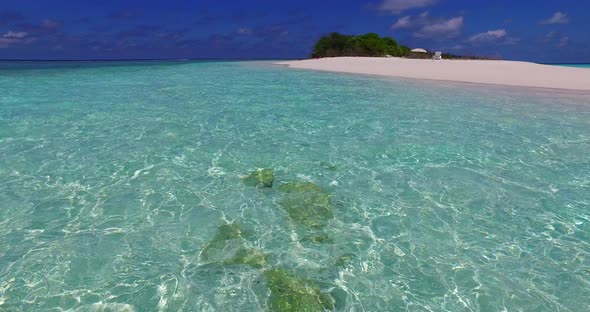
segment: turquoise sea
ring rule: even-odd
[[[571,67],[586,68],[590,68],[590,64],[577,64],[573,63],[575,64],[549,64],[551,65],[562,66]]]
[[[118,62],[108,63],[2,63],[0,73],[0,311],[268,311],[279,294],[295,303],[300,295],[310,302],[321,296],[324,305],[340,311],[590,311],[590,94],[381,78],[286,69],[266,62]],[[255,187],[242,178],[258,168],[274,169],[273,187]],[[333,213],[296,215],[307,209],[320,208]],[[249,259],[235,257],[243,251],[254,251]],[[282,272],[280,283],[271,273]]]

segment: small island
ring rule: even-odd
[[[416,79],[420,80],[443,81],[514,86],[583,91],[590,91],[590,70],[579,68],[544,65],[530,62],[501,60],[482,57],[459,56],[450,54],[440,53],[442,57],[433,58],[434,53],[424,49],[411,49],[407,46],[401,45],[393,38],[380,36],[374,32],[355,36],[332,33],[320,38],[313,47],[310,59],[304,60],[279,62],[274,64],[283,65],[292,68],[391,77]]]
[[[388,37],[382,37],[375,33],[369,33],[355,36],[349,35],[345,35],[335,32],[321,37],[314,46],[311,56],[313,58],[331,57],[352,56],[382,57],[387,56],[394,56],[401,57],[410,55],[410,48],[399,44],[394,38]]]
[[[360,57],[401,57],[419,59],[429,59],[433,57],[435,52],[431,51],[421,52],[413,52],[411,48],[407,46],[398,44],[397,40],[391,37],[386,36],[382,37],[375,33],[370,33],[359,35],[347,35],[334,32],[320,38],[314,46],[311,54],[311,58],[339,57],[351,56]],[[480,60],[491,59],[500,59],[497,57],[471,56],[465,56],[443,53],[441,58],[448,59],[476,59]]]

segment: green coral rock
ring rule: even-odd
[[[243,244],[242,240],[241,231],[238,225],[234,223],[229,224],[222,224],[218,229],[212,241],[207,244],[201,253],[201,258],[206,261],[221,261],[230,257],[232,257],[236,250],[240,248]]]
[[[332,243],[335,241],[334,240],[329,234],[325,233],[318,233],[316,234],[312,234],[305,237],[300,241],[304,242],[321,243]]]
[[[299,192],[323,192],[322,188],[320,187],[316,184],[312,182],[289,182],[287,183],[281,184],[278,188],[279,191],[288,193]]]
[[[311,182],[302,182],[300,183],[287,183],[279,186],[278,190],[285,193],[279,204],[288,214],[291,219],[310,227],[317,228],[323,227],[329,219],[334,218],[334,214],[331,199],[331,195],[327,193],[317,185]]]
[[[214,238],[212,239],[215,241],[221,241],[225,240],[242,238],[242,231],[237,223],[226,223],[228,224],[223,224],[219,226],[216,234]]]
[[[243,182],[249,186],[254,186],[260,188],[271,188],[273,184],[274,180],[274,176],[273,169],[257,169],[249,174],[248,176],[243,178]]]
[[[201,253],[201,259],[208,262],[218,262],[226,264],[241,264],[259,268],[266,264],[266,257],[262,251],[258,249],[246,247],[246,243],[242,236],[243,232],[237,224],[232,223],[230,224],[224,224],[219,227],[212,241],[207,244]]]
[[[334,310],[335,306],[335,300],[329,293],[321,292],[320,293],[320,300],[325,309],[332,310]]]
[[[253,248],[240,248],[236,253],[234,257],[225,263],[232,264],[242,264],[251,266],[255,268],[260,268],[267,263],[266,256],[261,250]]]
[[[355,255],[351,253],[347,253],[338,257],[335,263],[336,266],[345,266],[351,263]]]
[[[265,272],[269,287],[271,291],[269,302],[271,310],[278,312],[304,312],[324,311],[327,309],[333,309],[333,300],[329,294],[323,294],[318,287],[296,276],[292,273],[282,269],[273,269]]]

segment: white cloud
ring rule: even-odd
[[[492,45],[490,44],[497,45],[512,45],[517,44],[521,40],[519,38],[511,37],[505,29],[498,29],[496,30],[491,30],[474,35],[468,38],[465,42],[475,45]]]
[[[445,20],[443,20],[429,24],[424,25],[421,29],[413,34],[417,37],[430,38],[438,36],[447,37],[452,37],[458,35],[463,26],[464,22],[464,18],[461,16]]]
[[[464,19],[462,16],[450,18],[441,18],[431,17],[427,11],[417,16],[405,16],[398,19],[391,27],[392,30],[405,30],[412,31],[414,36],[420,38],[449,38],[457,36],[460,33],[464,23]]]
[[[569,42],[569,37],[565,36],[563,37],[562,37],[557,46],[559,47],[563,47],[567,45]]]
[[[9,31],[4,34],[0,36],[0,48],[6,48],[14,44],[24,43],[28,43],[32,42],[33,39],[27,37],[29,33],[23,32],[17,32]]]
[[[553,14],[553,16],[548,19],[542,21],[541,23],[544,24],[565,24],[569,22],[569,18],[567,14],[559,11]]]
[[[395,30],[396,29],[406,29],[411,27],[412,26],[411,21],[411,16],[405,16],[401,18],[400,17],[396,23],[391,26],[391,29]]]
[[[379,10],[386,12],[397,14],[409,9],[415,8],[419,8],[431,6],[437,3],[439,0],[383,0],[379,6]]]
[[[499,29],[497,30],[490,30],[486,32],[480,33],[470,37],[468,41],[475,42],[482,42],[493,41],[504,38],[508,35],[505,29]]]
[[[2,38],[11,39],[21,39],[27,36],[29,34],[26,32],[17,32],[9,31],[3,35],[2,34]]]

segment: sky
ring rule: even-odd
[[[393,37],[403,44],[412,48],[419,47],[453,54],[487,56],[550,63],[590,63],[590,0],[339,0],[308,0],[288,1],[266,0],[192,0],[138,0],[0,0],[0,59],[163,59],[186,58],[303,58],[308,57],[316,40],[321,36],[333,32],[355,35],[370,32]]]

